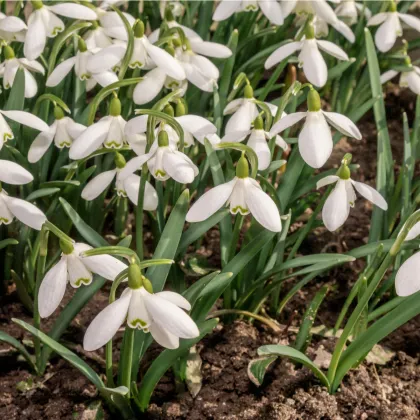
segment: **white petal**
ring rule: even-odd
[[[116,174],[116,170],[111,170],[102,173],[98,175],[88,182],[82,191],[81,196],[84,200],[90,201],[95,199],[104,192],[106,188],[110,185]]]
[[[126,135],[132,135],[140,133],[146,133],[147,129],[147,127],[148,115],[140,115],[140,116],[130,119],[127,123],[124,131]]]
[[[57,16],[46,7],[44,7],[40,10],[46,30],[46,32],[48,37],[53,38],[59,33],[63,31],[65,27],[64,22]]]
[[[105,345],[117,332],[120,327],[123,323],[127,315],[132,293],[131,289],[126,289],[119,299],[109,305],[96,316],[86,331],[83,342],[84,349],[88,351],[94,351]]]
[[[140,185],[140,176],[133,174],[124,179],[124,187],[127,195],[133,204],[137,206],[138,202],[139,189]],[[158,198],[157,193],[153,186],[147,181],[146,182],[144,196],[143,210],[152,211],[156,210],[158,203]]]
[[[217,132],[216,126],[203,117],[195,115],[186,115],[175,118],[181,126],[183,130],[192,133],[196,137],[202,137],[209,134],[213,134]]]
[[[28,30],[25,38],[24,49],[24,56],[30,60],[33,60],[39,57],[42,53],[45,47],[47,37],[45,25],[44,25],[41,14],[37,10],[31,14],[28,23]]]
[[[0,192],[0,225],[3,224],[7,225],[8,224],[12,223],[12,222],[14,218],[13,214],[11,213],[4,198],[8,199],[7,198],[7,195],[4,190]]]
[[[332,25],[338,21],[338,19],[335,14],[334,10],[328,4],[326,1],[315,1],[310,3],[313,8],[317,17],[331,25]]]
[[[115,12],[107,12],[100,17],[100,21],[101,25],[104,29],[104,31],[109,37],[114,38],[125,41],[127,40],[127,32],[123,23],[119,15]],[[134,24],[135,20],[130,14],[123,12],[124,16],[127,18],[131,28]]]
[[[327,199],[325,203],[322,211],[322,215],[323,221],[327,229],[332,232],[336,230],[344,224],[348,217],[350,209],[350,205],[347,197],[346,186],[346,181],[338,180],[336,185],[334,189],[331,193]]]
[[[273,200],[261,188],[256,181],[249,178],[250,179],[246,179],[245,197],[246,203],[253,217],[265,228],[273,232],[280,232],[282,228],[279,210]]]
[[[300,153],[305,162],[310,166],[314,168],[320,168],[325,164],[331,154],[333,147],[333,143],[331,131],[321,111],[317,112],[309,112],[302,130],[299,135],[298,140],[298,144]]]
[[[114,67],[121,61],[125,54],[126,50],[126,46],[121,44],[115,44],[103,49],[102,49],[94,55],[90,56],[87,62],[87,70],[92,73],[102,73],[103,71],[112,69]]]
[[[212,42],[204,41],[198,41],[196,42],[191,42],[191,47],[194,52],[198,54],[203,55],[210,57],[217,58],[227,58],[231,56],[232,52],[227,46],[220,44]]]
[[[403,13],[398,13],[399,18],[405,23],[412,28],[420,32],[420,19],[412,15],[407,14]]]
[[[35,163],[39,161],[44,155],[50,146],[54,138],[54,131],[48,130],[50,131],[44,131],[39,133],[31,145],[28,152],[28,161],[31,163]]]
[[[384,12],[383,13],[379,13],[371,17],[367,23],[367,26],[373,26],[378,25],[382,23],[387,19],[388,15],[388,13]]]
[[[140,81],[136,86],[133,93],[133,99],[136,104],[140,105],[145,104],[151,101],[159,94],[163,87],[166,79],[166,73],[162,70],[158,68],[155,68],[143,76],[144,80]]]
[[[420,290],[420,253],[418,252],[406,260],[399,269],[396,275],[395,282],[396,292],[398,296],[409,296],[415,293]]]
[[[420,95],[420,77],[415,71],[411,71],[405,73],[407,83],[412,92],[413,92],[417,95]]]
[[[9,209],[13,214],[16,218],[26,225],[36,230],[41,230],[42,226],[47,219],[43,212],[36,207],[32,204],[24,200],[12,197],[3,197]]]
[[[338,130],[347,136],[355,138],[358,140],[362,140],[362,135],[357,127],[349,118],[344,115],[338,113],[332,112],[323,112],[323,113],[328,122]]]
[[[145,305],[144,296],[147,292],[142,288],[131,291],[132,295],[129,307],[127,321],[129,327],[142,329],[149,328],[150,324],[152,320],[147,310]]]
[[[399,24],[398,15],[395,13],[390,13],[385,21],[378,29],[375,35],[375,42],[378,49],[382,52],[386,52],[390,50],[394,45],[396,41],[397,37],[397,33],[399,28]]]
[[[37,93],[38,89],[37,85],[36,80],[30,72],[25,68],[24,67],[25,83],[25,98],[33,98]]]
[[[0,160],[0,182],[7,183],[13,185],[24,185],[34,180],[32,174],[20,165],[14,162],[5,160]]]
[[[301,48],[303,42],[297,41],[291,42],[287,44],[280,47],[271,54],[266,61],[264,65],[265,68],[268,69],[279,63],[294,53]]]
[[[72,139],[74,139],[80,136],[87,127],[81,124],[77,123],[69,117],[62,118],[66,120],[66,128],[68,132]]]
[[[275,138],[275,144],[279,147],[285,151],[287,151],[289,148],[289,146],[286,142],[280,135],[276,135]],[[268,136],[268,133],[267,134]]]
[[[354,181],[352,181],[352,183],[357,192],[363,196],[365,198],[380,208],[385,211],[389,208],[386,201],[379,192],[378,193],[375,189],[368,185],[360,182]]]
[[[58,65],[50,75],[47,80],[46,82],[46,86],[51,87],[57,86],[67,75],[72,69],[75,64],[76,60],[76,57],[72,57],[64,61]]]
[[[253,149],[257,155],[258,159],[258,170],[263,170],[267,169],[271,161],[271,154],[270,149],[266,140],[264,130],[253,130],[247,143],[247,145]]]
[[[349,59],[347,54],[339,47],[333,43],[328,41],[322,40],[317,40],[317,44],[320,49],[326,52],[330,55],[338,59],[348,61]]]
[[[187,299],[186,299],[181,295],[177,293],[169,291],[164,291],[160,292],[154,294],[160,297],[171,302],[177,306],[188,311],[191,310],[191,305]]]
[[[407,235],[405,240],[408,241],[414,239],[419,235],[420,235],[420,222],[418,222],[411,228]]]
[[[299,112],[295,113],[289,114],[281,118],[278,122],[273,125],[269,133],[269,136],[272,137],[281,132],[292,126],[307,116],[307,112]]]
[[[355,41],[355,35],[347,24],[340,20],[337,20],[332,26],[346,38],[349,42],[354,43]]]
[[[247,131],[250,129],[251,125],[256,117],[255,115],[256,111],[258,113],[256,106],[253,102],[249,101],[245,101],[241,107],[235,112],[229,120],[227,124],[225,129],[225,133]]]
[[[67,280],[67,257],[62,257],[45,275],[41,283],[38,296],[38,308],[40,316],[43,318],[49,317],[58,307],[61,302],[66,290]]]
[[[340,179],[338,176],[334,175],[330,175],[323,178],[319,181],[317,182],[316,187],[318,189],[319,189],[327,185],[329,185],[336,182],[340,180]]]
[[[168,331],[164,328],[160,327],[158,324],[154,323],[155,324],[150,325],[149,330],[153,338],[157,343],[163,347],[170,349],[175,349],[179,347],[179,338]]]
[[[147,42],[146,47],[148,53],[150,57],[156,65],[158,67],[162,70],[169,76],[176,80],[182,80],[186,78],[184,70],[181,65],[177,60],[164,50],[151,44]]]
[[[241,1],[222,0],[217,7],[213,15],[213,20],[216,21],[222,21],[228,18],[241,8]]]
[[[69,277],[69,281],[72,287],[77,288],[81,286],[82,284],[87,285],[91,283],[93,278],[92,273],[88,270],[79,257],[73,254],[67,255],[67,268]]]
[[[94,10],[88,7],[71,2],[67,3],[62,3],[50,6],[47,8],[57,14],[70,18],[84,20],[97,20],[97,15]]]
[[[178,337],[183,338],[194,338],[199,335],[199,331],[193,320],[180,308],[171,302],[156,295],[148,295],[145,299],[146,307],[148,311],[157,325],[167,330]]]
[[[1,113],[8,118],[19,123],[35,129],[41,131],[49,131],[49,126],[43,121],[41,119],[30,113],[22,111],[6,111],[2,110]]]
[[[168,150],[163,156],[163,165],[165,170],[171,178],[180,183],[185,184],[193,182],[195,175],[195,170],[194,165],[186,156],[179,152],[171,152]]]
[[[226,204],[232,192],[237,179],[235,178],[229,182],[219,185],[211,189],[204,194],[195,202],[186,215],[186,221],[191,222],[199,222],[207,219],[223,206]]]
[[[45,70],[44,68],[38,61],[34,60],[29,60],[23,57],[19,59],[20,64],[22,65],[32,72],[35,72],[40,73],[43,75],[45,74]]]
[[[70,149],[69,154],[70,159],[75,160],[84,158],[98,149],[105,140],[108,134],[112,119],[111,117],[104,117],[96,123],[90,126],[75,140]]]
[[[127,162],[126,166],[120,171],[119,175],[121,178],[123,180],[132,174],[136,171],[139,170],[146,161],[151,158],[152,155],[149,153],[134,158]]]
[[[263,13],[272,24],[277,25],[283,25],[284,19],[283,12],[280,5],[277,1],[269,0],[258,0],[258,4],[261,9]]]
[[[118,76],[112,71],[104,71],[104,72],[92,74],[92,78],[103,87],[105,87],[109,85],[118,81]],[[90,83],[90,80],[86,81]]]
[[[398,72],[394,70],[388,70],[380,76],[381,85],[389,81],[393,78],[398,74]]]
[[[223,112],[223,115],[228,115],[233,113],[239,109],[247,100],[243,98],[238,98],[228,103]]]
[[[14,16],[6,16],[6,17],[0,20],[0,30],[2,31],[14,33],[22,31],[26,29],[27,29],[27,27],[25,23],[19,18]]]
[[[315,39],[305,41],[301,52],[299,56],[299,60],[303,63],[303,70],[305,75],[309,82],[318,87],[322,87],[326,84],[328,75],[328,70],[324,59],[319,51]]]

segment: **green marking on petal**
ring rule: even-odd
[[[171,81],[167,86],[168,88],[173,89],[173,90],[178,88],[181,85],[176,81]]]
[[[58,36],[58,33],[62,32],[64,28],[62,27],[57,26],[56,28],[55,26],[52,32],[52,36],[55,37],[57,34]]]
[[[126,191],[119,189],[117,189],[117,195],[120,197],[127,197],[127,195]]]
[[[7,224],[10,222],[10,219],[4,217],[0,217],[0,224],[4,223]]]
[[[139,61],[135,61],[131,63],[130,63],[129,67],[133,69],[136,68],[141,68],[145,65]]]
[[[81,81],[82,79],[82,81],[91,79],[91,75],[87,73],[82,74],[79,78]]]
[[[108,141],[104,143],[104,145],[106,148],[119,149],[122,147],[122,144],[116,141]]]
[[[167,175],[165,171],[161,170],[156,170],[155,173],[155,177],[165,177]]]
[[[240,206],[236,206],[231,210],[232,214],[237,214],[238,212],[242,215],[246,215],[249,214],[249,210],[247,209],[245,209]]]
[[[66,147],[68,148],[71,147],[72,143],[71,141],[63,141],[58,144],[58,148],[61,148],[59,149]]]
[[[10,139],[13,139],[13,134],[11,133],[4,133],[3,137],[3,141],[6,142]]]
[[[74,282],[74,283],[76,287],[80,287],[82,284],[87,285],[89,285],[91,283],[91,279],[89,278],[80,278],[78,279]]]
[[[138,318],[134,319],[129,322],[129,326],[132,328],[144,329],[146,327],[147,323],[144,321]]]

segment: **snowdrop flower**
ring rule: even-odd
[[[40,133],[35,139],[31,145],[28,152],[28,162],[33,163],[38,162],[44,155],[53,142],[54,141],[55,146],[60,149],[71,146],[75,138],[79,137],[86,128],[86,126],[76,123],[72,118],[65,116],[63,111],[59,106],[55,106],[54,111],[55,120],[48,130]]]
[[[111,340],[126,319],[129,328],[137,329],[150,332],[155,341],[162,346],[169,349],[175,349],[179,347],[179,338],[194,338],[199,336],[199,331],[195,323],[184,310],[190,310],[191,306],[187,300],[177,293],[166,291],[154,293],[151,282],[141,274],[140,268],[136,265],[130,265],[129,269],[128,286],[117,300],[111,304],[98,314],[89,326],[85,334],[83,344],[84,349],[88,351],[97,350]]]
[[[40,56],[44,50],[47,41],[47,37],[52,38],[64,30],[65,26],[62,20],[56,14],[70,18],[84,20],[96,20],[97,16],[95,12],[88,7],[75,3],[61,3],[49,6],[44,5],[42,1],[38,0],[31,0],[33,11],[28,19],[28,28],[24,46],[24,55],[29,60],[34,60]]]
[[[74,288],[78,288],[82,285],[89,285],[93,279],[93,274],[97,274],[106,279],[113,281],[120,272],[127,268],[126,264],[111,256],[107,255],[101,255],[86,257],[82,258],[80,254],[85,251],[93,248],[88,245],[83,243],[72,243],[64,240],[60,240],[60,245],[62,252],[60,260],[46,273],[40,287],[38,297],[38,306],[40,315],[43,319],[49,316],[58,308],[62,300],[66,290],[67,282]]]
[[[114,149],[121,149],[127,142],[124,133],[126,122],[121,116],[121,102],[116,96],[111,100],[110,107],[110,111],[108,116],[104,117],[84,130],[80,136],[76,138],[70,148],[69,155],[70,159],[76,160],[85,158],[95,151],[103,145],[105,148]]]
[[[116,168],[112,170],[106,171],[98,175],[88,182],[81,194],[82,198],[88,201],[91,201],[95,199],[108,188],[112,182],[116,177],[116,191],[118,196],[123,197],[128,197],[134,205],[137,205],[138,201],[140,182],[140,177],[135,174],[121,174],[122,169],[126,166],[126,162],[123,156],[118,151],[115,155],[115,160]],[[153,186],[146,180],[144,199],[144,210],[151,211],[156,210],[158,203],[158,199],[157,194]]]
[[[314,20],[318,30],[325,32],[328,36],[328,28],[326,24],[330,25],[345,37],[349,41],[352,43],[355,41],[355,36],[351,30],[343,21],[339,20],[335,12],[328,4],[326,0],[315,0],[311,1],[303,0],[288,0],[283,3],[283,11],[287,17],[293,10],[298,16],[302,16],[306,20],[307,16],[315,16]]]
[[[74,68],[76,76],[81,80],[86,80],[86,90],[89,91],[98,83],[103,87],[118,81],[118,76],[109,68],[113,67],[115,53],[115,49],[121,50],[121,46],[113,46],[111,50],[106,50],[107,54],[102,54],[103,49],[94,57],[92,52],[88,50],[86,44],[83,39],[79,39],[78,46],[78,50],[75,56],[65,60],[56,67],[47,79],[46,86],[51,87],[57,86],[70,72]],[[101,64],[98,66],[98,61]]]
[[[406,260],[401,266],[396,274],[395,283],[396,292],[398,296],[404,297],[412,295],[420,290],[420,278],[419,274],[420,266],[420,252],[417,252]]]
[[[397,7],[394,1],[390,1],[388,12],[382,12],[375,15],[370,18],[367,24],[369,26],[373,26],[380,25],[375,35],[375,43],[380,52],[384,52],[384,53],[390,50],[395,44],[397,37],[402,36],[403,32],[400,20],[410,27],[420,32],[420,19],[408,14],[398,12]]]
[[[90,51],[97,51],[104,48],[111,46],[113,42],[112,38],[107,35],[105,29],[99,25],[95,20],[91,27],[83,36],[83,40],[85,41],[87,49]]]
[[[167,8],[169,8],[173,16],[178,17],[182,16],[184,12],[185,8],[183,4],[180,1],[176,0],[160,0],[159,3],[159,7],[162,20],[165,16],[165,12]]]
[[[371,11],[364,5],[359,3],[355,0],[344,0],[339,3],[335,10],[336,15],[341,18],[350,25],[357,23],[359,14],[364,13],[365,19],[370,19],[371,15]]]
[[[10,89],[13,85],[17,71],[21,68],[24,72],[25,80],[25,98],[31,98],[35,96],[38,90],[37,83],[31,72],[34,72],[44,74],[44,69],[41,64],[36,61],[30,61],[25,58],[21,58],[19,59],[15,57],[14,50],[9,46],[5,46],[4,51],[5,61],[0,64],[0,76],[3,77],[3,85],[4,89]]]
[[[213,20],[218,21],[222,21],[227,19],[235,13],[243,11],[247,12],[251,11],[254,12],[260,9],[267,19],[274,25],[283,25],[286,16],[279,2],[275,0],[222,0],[217,7],[213,15]]]
[[[17,111],[13,110],[9,111],[0,110],[0,151],[2,148],[4,143],[14,138],[13,132],[8,124],[4,118],[5,117],[22,124],[40,131],[47,131],[49,128],[47,124],[39,118],[32,114],[27,112],[21,111]]]
[[[15,16],[7,16],[0,12],[0,39],[5,41],[9,43],[13,41],[24,42],[27,28],[26,24],[19,18]]]
[[[101,6],[100,8],[96,8],[96,12],[99,19],[100,24],[106,36],[122,41],[128,41],[127,32],[124,24],[117,12],[104,10]],[[125,12],[123,14],[126,18],[130,26],[132,28],[135,22],[135,18],[129,14]],[[109,1],[108,4],[104,4],[105,8],[110,7]]]
[[[329,124],[345,135],[359,140],[363,137],[355,124],[347,117],[338,113],[322,111],[319,94],[312,88],[308,94],[308,111],[290,114],[280,119],[270,130],[270,138],[305,118],[305,123],[298,137],[298,145],[300,153],[304,161],[310,166],[314,168],[319,168],[323,166],[331,155],[333,147],[333,143],[331,131]]]
[[[230,205],[230,213],[245,215],[251,213],[258,222],[265,228],[274,232],[281,232],[281,221],[279,211],[273,200],[263,191],[258,183],[253,178],[249,177],[249,167],[246,158],[242,155],[238,162],[236,169],[236,176],[229,182],[219,185],[208,191],[195,202],[188,212],[186,218],[187,222],[200,222],[207,219],[226,204]]]
[[[160,130],[157,142],[155,141],[150,149],[149,153],[134,158],[130,160],[122,171],[121,176],[125,177],[130,174],[141,168],[143,164],[147,162],[148,167],[154,178],[160,181],[164,181],[171,178],[180,183],[185,184],[193,182],[194,178],[198,175],[199,171],[196,165],[183,153],[177,150],[175,146],[169,142],[168,133],[164,130]]]
[[[313,25],[308,25],[306,31],[306,38],[302,41],[294,41],[280,47],[269,56],[265,63],[265,68],[269,69],[300,49],[299,57],[299,67],[302,67],[305,75],[310,83],[318,87],[322,87],[326,84],[328,76],[328,69],[324,59],[319,50],[320,49],[340,60],[348,61],[349,59],[346,53],[340,48],[331,42],[323,40],[316,40],[314,36],[314,30]]]
[[[356,200],[355,190],[365,198],[385,211],[387,210],[388,206],[384,198],[373,188],[366,184],[352,180],[348,165],[351,159],[351,154],[350,157],[345,156],[343,162],[336,175],[327,176],[319,181],[317,184],[318,189],[329,184],[336,183],[335,187],[325,202],[322,212],[322,218],[326,228],[330,231],[334,231],[343,225],[349,216],[350,208],[353,207]]]
[[[417,95],[420,95],[420,68],[411,64],[411,59],[407,56],[405,59],[405,64],[408,70],[400,72],[399,86],[403,88],[408,87],[411,91]],[[399,74],[399,72],[391,69],[382,74],[380,78],[382,84],[386,83]]]
[[[244,97],[233,100],[226,106],[223,112],[224,115],[228,115],[233,114],[226,125],[225,134],[231,134],[237,138],[237,141],[243,140],[249,132],[253,122],[259,116],[258,103],[254,97],[253,89],[250,85],[246,85],[244,89]],[[275,116],[277,112],[277,107],[269,103],[265,103],[270,109],[273,116]]]
[[[43,224],[47,219],[42,211],[32,204],[24,200],[18,198],[10,197],[2,187],[1,183],[3,182],[13,185],[23,185],[33,181],[33,176],[25,169],[16,163],[5,160],[0,160],[0,224],[9,224],[13,221],[15,217],[24,224],[36,230],[40,230]]]

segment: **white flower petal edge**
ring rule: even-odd
[[[417,222],[408,233],[405,240],[407,240],[405,241],[411,240],[415,238],[419,235],[420,235],[420,222]]]
[[[350,209],[350,205],[347,194],[346,187],[346,182],[340,179],[337,182],[336,186],[327,199],[324,205],[322,212],[322,218],[325,225],[328,230],[332,232],[336,230],[344,224],[348,217]]]
[[[378,192],[373,188],[366,184],[352,180],[351,182],[354,187],[358,193],[371,202],[380,208],[385,211],[389,208],[387,203],[380,193]]]
[[[31,173],[17,163],[5,160],[0,160],[0,182],[7,183],[13,185],[23,185],[33,181],[33,177]]]
[[[404,297],[412,295],[420,290],[420,252],[417,252],[405,261],[399,269],[396,275],[395,282],[395,286],[397,295]]]

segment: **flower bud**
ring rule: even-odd
[[[317,91],[311,87],[311,88],[308,94],[307,99],[308,110],[311,112],[318,112],[321,108],[321,104],[320,97]]]
[[[126,161],[124,157],[121,153],[117,152],[115,154],[114,161],[117,168],[120,169],[124,168],[126,165]]]
[[[54,108],[54,117],[56,120],[60,120],[65,117],[63,116],[65,115],[64,112],[60,106],[56,105]]]
[[[237,164],[236,169],[236,176],[239,178],[247,178],[249,175],[249,164],[243,152],[242,155]]]
[[[169,140],[167,132],[165,130],[161,130],[158,135],[158,146],[161,147],[165,147],[169,146]]]
[[[121,104],[120,100],[116,97],[115,97],[111,100],[110,107],[110,115],[116,117],[114,116],[119,116],[121,113]]]
[[[128,285],[130,289],[138,289],[142,287],[143,285],[142,276],[140,267],[136,264],[131,264],[128,269]]]
[[[153,288],[152,284],[150,280],[143,276],[142,279],[143,283],[143,287],[150,293],[153,293]]]
[[[72,243],[71,242],[60,239],[59,244],[60,247],[63,253],[63,254],[68,255],[70,254],[74,251],[74,247]]]
[[[244,89],[244,97],[248,99],[252,99],[254,96],[254,94],[253,89],[251,85],[247,84]]]

